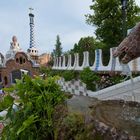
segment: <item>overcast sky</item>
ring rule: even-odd
[[[29,26],[29,16],[28,18],[29,11],[29,7],[35,8],[34,9],[33,13],[35,14],[35,36],[36,46],[38,49],[40,53],[46,52],[50,52],[54,49],[54,45],[56,41],[56,34],[60,35],[60,37],[62,45],[64,51],[66,51],[72,48],[74,43],[78,42],[81,37],[88,36],[93,36],[94,34],[94,28],[91,26],[86,24],[85,21],[85,14],[90,13],[89,5],[91,5],[92,1],[93,0],[0,0],[0,50],[2,53],[6,53],[6,52],[9,48],[11,39],[13,35],[16,35],[18,39],[20,45],[23,50],[25,51],[28,49],[29,45],[29,35],[30,31]]]
[[[74,43],[78,42],[81,37],[90,36],[94,36],[94,32],[95,28],[91,26],[86,24],[84,15],[91,12],[89,8],[89,7],[92,3],[92,0],[0,0],[0,52],[4,53],[4,55],[9,48],[12,36],[16,35],[19,43],[21,47],[25,52],[29,47],[29,37],[30,33],[29,24],[29,15],[28,17],[29,11],[29,7],[35,8],[34,9],[33,13],[35,14],[35,38],[36,46],[39,50],[40,54],[44,52],[50,52],[54,49],[54,45],[56,41],[56,34],[60,35],[63,50],[66,51],[72,48],[73,48]],[[140,0],[136,0],[138,1],[136,2],[140,4]]]

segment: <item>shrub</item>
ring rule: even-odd
[[[38,140],[47,139],[52,140],[54,136],[53,128],[54,126],[53,116],[54,112],[54,108],[58,105],[64,102],[65,98],[65,97],[60,88],[56,83],[54,78],[50,77],[45,80],[40,79],[42,78],[37,77],[34,79],[29,78],[31,77],[26,76],[21,80],[17,80],[17,83],[12,87],[5,90],[8,92],[10,97],[10,93],[16,92],[16,95],[20,96],[19,97],[19,103],[18,108],[19,108],[16,112],[13,108],[13,104],[14,104],[12,100],[8,101],[12,104],[9,105],[8,112],[6,118],[6,119],[10,119],[8,124],[4,129],[2,133],[2,139],[5,140],[26,140],[24,139],[30,140],[34,140],[34,139]]]
[[[96,84],[99,80],[99,77],[96,75],[98,74],[96,74],[92,71],[91,71],[89,67],[85,67],[87,68],[84,68],[82,72],[80,73],[80,77],[81,81],[85,83],[87,87],[87,89],[95,91],[96,89]]]
[[[71,70],[67,70],[63,72],[62,76],[65,80],[66,81],[72,81],[70,80],[75,79],[76,75],[75,71]]]
[[[14,98],[9,95],[5,95],[7,96],[4,96],[2,100],[0,102],[0,111],[2,111],[8,108],[10,104],[10,103],[14,101]]]

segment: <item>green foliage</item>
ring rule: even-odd
[[[96,131],[95,127],[94,122],[88,122],[88,124],[85,120],[86,118],[82,113],[72,112],[74,113],[70,113],[65,117],[63,119],[59,126],[56,128],[55,128],[57,133],[56,134],[55,140],[71,140],[69,139],[76,140],[103,140],[104,137],[99,133]]]
[[[95,38],[88,36],[89,37],[84,37],[80,39],[78,43],[74,44],[74,48],[69,51],[70,54],[79,53],[79,62],[80,66],[82,65],[83,61],[83,53],[84,51],[88,51],[90,55],[89,54],[90,58],[89,56],[89,61],[92,61],[93,63],[94,59],[94,54],[96,49],[100,49],[105,47],[105,44],[101,42],[96,40]]]
[[[58,70],[53,70],[50,68],[45,67],[41,67],[40,70],[41,73],[45,74],[46,77],[50,77],[51,75],[51,77],[58,76],[62,77],[66,80],[64,81],[71,81],[72,79],[76,79],[78,77],[79,73],[77,71],[71,70],[64,70],[66,71]]]
[[[5,140],[26,140],[24,139],[32,140],[36,139],[37,140],[47,139],[51,140],[54,136],[53,131],[54,123],[53,118],[54,110],[55,106],[56,106],[64,102],[65,98],[65,97],[60,88],[56,83],[54,78],[50,77],[49,77],[45,80],[40,79],[42,78],[37,77],[34,79],[29,78],[31,77],[26,76],[21,80],[17,80],[17,82],[12,89],[8,88],[10,94],[11,92],[16,92],[16,95],[19,96],[18,107],[19,108],[15,113],[15,110],[11,107],[13,106],[13,102],[9,105],[8,112],[6,118],[10,120],[9,124],[4,128],[2,135],[2,139]]]
[[[55,57],[60,57],[62,54],[62,49],[59,35],[57,35],[56,40],[55,49],[53,51],[52,56]]]
[[[86,51],[92,52],[96,49],[104,48],[105,45],[102,43],[96,40],[95,38],[91,37],[88,36],[88,37],[81,38],[77,44],[75,44],[73,49],[71,49],[70,53],[84,53],[82,52]]]
[[[89,67],[85,67],[87,68],[84,68],[82,72],[80,73],[80,77],[81,81],[85,83],[87,87],[87,89],[95,91],[96,89],[96,84],[99,80],[99,77],[96,75],[98,74],[96,74],[92,71],[91,71]]]
[[[107,48],[114,47],[115,47],[122,41],[123,37],[123,30],[122,13],[122,9],[121,0],[92,0],[93,2],[94,3],[90,6],[90,10],[91,10],[93,14],[90,14],[86,15],[86,19],[87,23],[96,27],[96,33],[95,31],[97,38],[98,39],[102,41],[106,44]],[[128,1],[127,2],[127,12],[126,19],[127,23],[126,24],[126,28],[129,29],[133,27],[140,19],[139,15],[140,11],[140,8],[136,5],[134,0],[130,0]]]
[[[96,40],[95,38],[88,36],[89,37],[84,37],[80,39],[78,43],[74,45],[74,48],[70,51],[76,53],[87,51],[91,52],[89,51],[94,51],[96,49],[103,48],[104,46],[104,44]]]
[[[7,96],[3,96],[5,97],[1,100],[0,105],[0,111],[2,111],[6,109],[12,104],[13,104],[14,98],[9,95],[5,95]]]
[[[42,75],[43,73],[45,78],[49,77],[62,76],[63,75],[63,71],[61,70],[54,70],[49,67],[40,67],[40,72]]]
[[[63,72],[62,76],[65,80],[66,81],[71,81],[71,80],[76,78],[76,74],[75,71],[71,70],[67,70]]]
[[[40,73],[46,73],[44,74],[50,73],[51,69],[52,68],[48,68],[44,66],[41,66],[39,70]]]
[[[116,76],[112,76],[110,80],[114,83],[112,84],[117,84],[121,82],[121,81],[125,78],[119,75],[114,75]]]
[[[72,113],[68,114],[65,118],[64,117],[61,123],[58,128],[55,129],[57,129],[57,133],[56,140],[62,140],[60,139],[67,140],[73,139],[75,140],[77,134],[78,135],[79,133],[83,133],[84,121],[84,116],[80,113],[79,113],[75,112],[77,113]]]

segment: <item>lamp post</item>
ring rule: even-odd
[[[123,23],[122,21],[123,34],[123,38],[127,37],[126,36],[126,30],[127,32],[126,27],[126,14],[127,4],[127,0],[121,0],[122,8],[122,19]]]

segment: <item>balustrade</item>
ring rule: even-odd
[[[68,55],[68,61],[66,65],[66,56],[64,56],[57,58],[54,59],[54,64],[52,68],[54,69],[65,70],[82,70],[86,67],[90,67],[91,70],[96,71],[122,71],[122,67],[118,57],[116,58],[113,57],[113,52],[115,49],[116,48],[111,48],[110,51],[110,58],[109,62],[107,66],[104,66],[102,60],[105,58],[102,55],[102,50],[100,49],[95,50],[95,55],[94,62],[92,66],[89,65],[89,52],[85,51],[84,53],[83,51],[83,61],[81,67],[79,64],[79,54],[77,53],[74,54],[74,61],[72,65],[72,56],[70,55]],[[138,58],[134,60],[127,64],[129,65],[131,70],[134,71],[140,71],[140,58]]]

